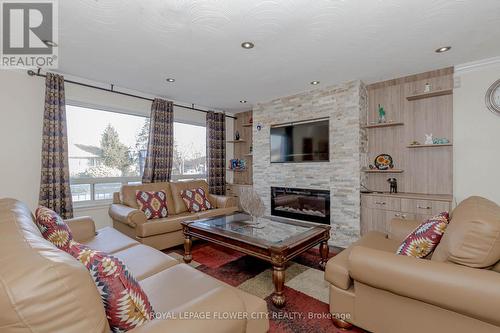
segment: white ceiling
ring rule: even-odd
[[[500,0],[269,0],[265,1],[233,0],[64,0],[60,2],[59,70],[65,73],[190,103],[234,111],[247,109],[254,103],[311,89],[310,80],[320,80],[322,86],[358,79],[372,82],[500,55]],[[436,48],[447,45],[453,46],[452,51],[442,54],[433,53]],[[244,41],[255,42],[255,49],[245,50],[239,46]],[[173,85],[164,81],[168,77],[174,77],[176,81]],[[244,98],[250,104],[243,105],[238,102]]]

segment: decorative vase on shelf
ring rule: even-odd
[[[383,107],[379,104],[378,107],[378,117],[379,115],[378,122],[381,123],[386,123],[386,113]]]
[[[236,141],[240,140],[240,135],[239,131],[236,131],[235,134],[235,139]]]

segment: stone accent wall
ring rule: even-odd
[[[270,214],[270,186],[280,186],[331,190],[331,216],[332,236],[330,243],[336,246],[345,247],[360,237],[360,192],[361,168],[366,165],[367,135],[361,125],[366,123],[367,92],[364,84],[358,80],[343,84],[319,89],[277,99],[269,102],[257,104],[253,110],[253,178],[254,188],[266,204],[266,214]],[[330,162],[302,163],[270,163],[270,127],[273,125],[325,117],[330,118]],[[262,125],[262,130],[256,130],[258,124]]]

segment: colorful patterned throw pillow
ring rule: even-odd
[[[396,253],[400,255],[404,255],[419,258],[423,258],[430,254],[436,247],[439,243],[449,222],[449,215],[447,212],[443,212],[429,219],[422,223],[412,232],[407,236],[398,249]]]
[[[125,332],[143,324],[153,318],[154,312],[152,307],[146,295],[136,280],[120,260],[106,253],[94,250],[84,245],[74,241],[70,241],[68,252],[79,261],[85,265],[94,281],[99,292],[103,303],[110,327],[112,332]]]
[[[61,217],[51,209],[41,206],[36,209],[35,214],[35,222],[41,233],[44,238],[48,240],[61,250],[67,251],[69,245],[73,238],[70,229]]]
[[[197,188],[193,189],[186,189],[181,192],[181,196],[186,205],[187,209],[192,213],[209,210],[214,208],[208,199],[205,192],[202,188]]]
[[[147,219],[151,219],[164,218],[168,216],[168,212],[166,200],[166,191],[160,191],[156,192],[152,191],[136,191],[136,199],[140,210],[144,212],[147,218]]]

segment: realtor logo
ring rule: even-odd
[[[1,25],[1,56],[0,67],[5,68],[33,68],[52,69],[57,68],[57,64],[58,56],[57,52],[58,34],[57,27],[57,4],[56,0],[33,0],[28,2],[24,1],[8,0],[0,0],[2,24]]]

